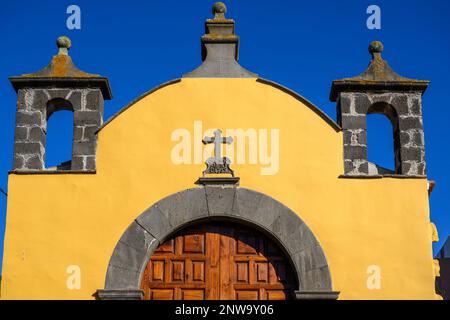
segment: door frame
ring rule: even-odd
[[[157,247],[176,232],[190,225],[210,220],[221,220],[234,221],[258,229],[275,241],[284,252],[294,271],[298,287],[296,294],[296,299],[338,299],[339,292],[333,291],[331,277],[326,257],[322,248],[313,233],[297,214],[281,203],[269,196],[259,192],[237,186],[221,185],[207,185],[200,187],[185,190],[169,196],[152,205],[131,223],[118,242],[110,259],[106,275],[105,288],[97,291],[97,297],[101,299],[143,299],[143,292],[140,288],[141,280],[146,266]]]

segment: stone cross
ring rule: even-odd
[[[233,141],[232,137],[222,137],[222,131],[218,128],[214,133],[214,137],[206,137],[202,140],[203,144],[210,144],[214,143],[214,157],[208,158],[206,161],[206,165],[207,167],[205,171],[203,171],[203,177],[207,174],[231,174],[234,178],[234,173],[230,166],[231,161],[226,157],[222,157],[221,148],[221,144],[231,144]]]
[[[215,163],[222,163],[223,159],[221,153],[221,144],[231,144],[233,141],[232,137],[222,137],[222,132],[220,129],[216,129],[218,130],[214,131],[214,136],[212,137],[206,137],[202,140],[203,144],[209,144],[214,143],[214,155],[213,160],[214,158]]]

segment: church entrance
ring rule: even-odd
[[[163,300],[281,300],[293,298],[296,282],[290,264],[281,249],[270,239],[259,231],[233,223],[215,222],[194,225],[180,231],[159,246],[150,259],[145,269],[142,280],[141,287],[144,291],[144,299]]]

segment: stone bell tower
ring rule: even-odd
[[[392,70],[388,64],[381,56],[384,47],[381,42],[375,41],[370,44],[369,49],[372,59],[367,70],[357,77],[333,81],[329,100],[337,102],[338,123],[342,126],[344,137],[344,166],[346,175],[369,175],[369,164],[367,156],[366,121],[367,114],[382,114],[388,117],[393,126],[395,162],[395,174],[407,176],[426,176],[426,170],[424,138],[422,115],[422,96],[428,87],[429,81],[411,79],[400,76]]]
[[[47,125],[47,121],[54,111],[67,110],[74,112],[72,159],[69,167],[65,170],[84,171],[95,170],[96,148],[97,139],[96,132],[103,123],[103,115],[104,101],[112,98],[110,86],[107,78],[92,74],[86,73],[76,68],[68,52],[71,46],[71,40],[64,36],[57,39],[57,45],[60,51],[53,58],[48,66],[38,72],[9,78],[18,96],[14,145],[13,171],[33,171],[45,169],[45,156]]]

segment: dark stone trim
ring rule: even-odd
[[[384,174],[382,175],[340,175],[339,178],[342,179],[380,179],[385,178],[404,179],[427,179],[427,176],[409,175],[389,174]]]
[[[239,185],[240,178],[238,177],[200,177],[195,183],[195,184],[200,185],[235,185],[235,186]]]
[[[97,290],[96,295],[97,298],[101,300],[142,300],[144,296],[144,294],[143,290]]]
[[[68,78],[64,77],[58,78],[49,78],[15,77],[10,77],[9,79],[17,93],[19,89],[27,88],[31,88],[35,89],[40,88],[46,88],[51,89],[58,88],[68,88],[72,89],[77,88],[83,89],[90,88],[98,88],[100,89],[105,100],[112,100],[112,92],[109,83],[108,78],[104,77],[90,78]]]
[[[139,97],[135,99],[129,103],[124,107],[121,109],[114,115],[106,121],[103,124],[97,131],[96,133],[100,132],[106,126],[129,108],[142,99],[151,94],[167,86],[181,82],[181,79],[174,79],[157,86],[139,96]]]
[[[27,175],[34,175],[38,174],[39,175],[56,174],[60,175],[67,174],[96,174],[96,170],[12,170],[8,172],[8,174]]]
[[[342,179],[381,179],[384,177],[381,175],[366,175],[360,174],[362,175],[341,175],[337,178]]]
[[[362,92],[385,93],[390,93],[397,92],[401,93],[410,92],[420,92],[423,96],[430,82],[425,80],[412,82],[408,81],[402,82],[397,81],[389,82],[390,81],[382,82],[378,81],[368,82],[356,81],[336,80],[332,82],[332,86],[329,99],[333,102],[337,102],[340,92],[356,92],[354,93]]]
[[[296,291],[295,294],[296,300],[337,300],[339,296],[340,292],[333,292],[309,291],[311,292],[303,291]]]
[[[294,91],[282,85],[272,81],[258,77],[257,82],[272,86],[290,95],[296,99],[300,101],[308,107],[326,122],[337,132],[341,131],[343,129],[339,125],[320,109],[311,102],[305,98]]]
[[[383,174],[382,177],[385,178],[405,179],[427,179],[427,176],[423,175],[410,175],[392,174]]]
[[[188,226],[201,221],[226,220],[245,224],[260,230],[279,244],[290,261],[295,274],[299,292],[308,292],[332,293],[332,283],[326,257],[319,243],[312,232],[296,213],[271,197],[258,192],[243,188],[226,186],[206,186],[179,192],[160,200],[142,213],[128,228],[117,243],[108,265],[105,283],[105,290],[139,290],[143,273],[150,258],[158,246],[177,231]],[[322,294],[315,297],[323,297]]]

